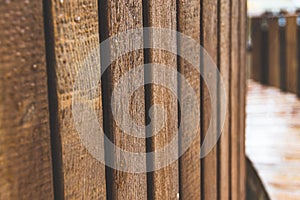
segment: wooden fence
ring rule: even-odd
[[[252,31],[251,29],[252,41],[252,59],[251,76],[253,79],[262,83],[280,88],[284,91],[291,92],[300,95],[300,44],[300,16],[296,14],[288,14],[284,13],[278,14],[267,13],[262,16],[251,18],[251,23]]]
[[[242,200],[245,196],[245,152],[244,148],[245,112],[245,92],[246,0],[188,0],[137,0],[133,1],[103,0],[43,0],[2,0],[0,7],[0,165],[0,199],[191,199],[213,200],[222,199]],[[200,159],[200,147],[210,122],[211,110],[208,90],[200,76],[186,60],[163,50],[151,49],[133,51],[117,59],[105,73],[101,80],[98,96],[93,99],[100,122],[111,141],[123,149],[133,152],[143,152],[156,150],[164,146],[170,141],[172,130],[176,129],[180,120],[178,114],[184,107],[178,109],[177,100],[167,89],[157,85],[144,86],[135,92],[133,103],[130,110],[139,125],[148,123],[149,106],[159,104],[166,108],[168,118],[164,128],[154,137],[145,139],[130,137],[123,132],[114,121],[109,105],[112,89],[124,73],[141,64],[153,62],[173,66],[185,77],[196,92],[201,112],[197,136],[192,145],[177,161],[157,171],[146,173],[131,173],[123,172],[107,167],[92,156],[82,144],[76,131],[72,113],[72,100],[77,91],[73,90],[76,75],[80,69],[80,63],[84,60],[88,52],[98,46],[100,42],[120,32],[141,27],[153,27],[166,28],[182,32],[200,43],[209,53],[221,72],[227,96],[226,110],[227,114],[221,137],[217,144],[205,158]],[[170,77],[180,92],[181,83],[174,77]],[[155,71],[144,71],[154,78],[160,75]],[[100,62],[107,58],[100,52],[98,57],[94,58]],[[188,135],[189,127],[182,127],[182,134]],[[174,46],[180,49],[180,41]],[[122,102],[119,111],[122,115]],[[189,97],[181,96],[183,101]],[[218,127],[219,123],[212,126]]]

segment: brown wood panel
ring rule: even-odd
[[[287,86],[287,90],[290,92],[297,93],[297,73],[298,75],[297,67],[298,69],[297,62],[297,33],[296,16],[290,16],[285,19],[287,19],[286,30],[286,76]]]
[[[107,91],[103,91],[105,96],[104,105],[105,109],[110,109],[104,112],[109,121],[104,121],[108,126],[106,132],[115,145],[129,152],[146,152],[146,139],[131,136],[126,133],[116,123],[110,111],[111,96],[113,89],[117,84],[120,78],[130,70],[133,70],[144,63],[144,57],[143,50],[141,49],[129,53],[115,60],[108,70],[105,80],[104,86]],[[106,29],[101,37],[106,38],[110,37],[122,32],[132,29],[141,28],[143,27],[142,5],[142,0],[127,0],[123,1],[113,0],[105,0],[101,2],[100,9],[101,27]],[[108,199],[147,199],[147,181],[146,173],[129,173],[116,170],[109,170],[107,178],[111,184],[108,189]],[[134,99],[129,110],[136,123],[140,125],[145,125],[145,116],[144,89],[142,87],[134,93]],[[122,120],[126,120],[124,113],[124,107],[127,106],[124,99],[122,99],[120,104],[118,104],[116,110],[118,111],[114,114],[121,116]],[[114,44],[112,40],[110,52],[111,58],[115,56],[119,48],[131,48],[122,46],[122,41]],[[130,79],[126,84],[121,86],[121,94],[125,94],[129,93],[128,88],[136,83],[137,79]],[[144,84],[144,75],[135,78],[142,80],[140,81]],[[135,131],[133,127],[127,127],[131,132]],[[107,152],[107,155],[114,156],[113,152]],[[146,161],[143,166],[146,170]],[[144,35],[138,35],[141,37]]]
[[[56,199],[106,199],[105,166],[90,154],[88,150],[83,144],[76,129],[74,120],[72,102],[77,94],[81,94],[85,95],[88,91],[79,87],[74,88],[74,83],[79,72],[87,67],[83,62],[87,61],[92,66],[98,66],[100,71],[100,55],[95,54],[92,62],[88,57],[92,50],[99,48],[98,4],[97,0],[83,0],[73,1],[54,0],[50,1],[45,1],[45,12],[47,16],[47,52],[48,56],[47,60],[49,75],[50,96],[52,115],[51,122],[53,134],[53,151],[56,159],[54,164],[55,192]],[[90,106],[93,106],[99,118],[99,123],[102,124],[102,115],[101,88],[98,84],[98,95],[96,95],[89,100]],[[90,130],[91,137],[99,137],[94,130],[97,127],[85,127],[85,131]],[[88,85],[92,80],[88,78],[82,81],[82,85]],[[91,119],[86,119],[87,123]]]
[[[219,62],[220,72],[222,77],[225,90],[225,94],[227,95],[227,100],[225,105],[221,104],[221,110],[225,110],[227,114],[220,139],[219,148],[219,164],[220,162],[219,171],[219,183],[220,199],[224,200],[229,199],[230,187],[230,164],[229,166],[230,159],[229,148],[230,142],[229,138],[230,131],[229,127],[230,119],[229,105],[230,105],[229,99],[230,91],[230,34],[230,1],[226,0],[220,0],[219,35]],[[226,110],[222,107],[226,105]]]
[[[158,122],[158,118],[151,119],[152,125],[152,134],[156,134],[149,142],[149,150],[151,151],[162,148],[171,141],[174,137],[178,137],[177,133],[178,119],[177,97],[165,87],[153,84],[147,92],[149,95],[149,105],[158,105],[165,109],[166,113],[166,119],[162,118],[165,122],[165,126],[159,131],[154,128]],[[178,180],[179,180],[178,173],[178,162],[176,161],[166,167],[155,171],[149,175],[150,183],[149,187],[152,189],[149,193],[149,197],[155,199],[177,199],[179,189]],[[149,0],[145,2],[145,12],[144,14],[147,22],[143,25],[146,26],[176,30],[176,0]],[[158,63],[177,70],[177,56],[165,51],[154,49],[150,49],[146,56],[149,63]],[[171,82],[175,87],[177,84],[177,77],[166,77],[164,73],[160,73],[155,69],[147,71],[145,76],[149,76],[152,80],[159,79],[163,82]],[[171,46],[170,47],[175,48],[176,42],[170,42],[166,44]],[[153,111],[153,115],[155,118],[155,113],[159,112],[156,107]],[[154,164],[159,161],[154,157],[153,160]],[[175,38],[167,38],[170,41],[175,41]],[[166,38],[160,38],[165,43]]]
[[[211,57],[214,62],[217,63],[218,45],[218,0],[203,0],[202,16],[203,38],[203,46],[208,53]],[[218,195],[217,160],[217,144],[207,156],[202,159],[202,172],[203,176],[202,181],[202,189],[203,187],[202,196],[203,200],[213,200],[217,199]],[[217,124],[215,123],[209,124],[212,113],[211,104],[212,101],[217,101],[217,98],[210,98],[210,96],[216,97],[217,91],[211,91],[212,93],[210,94],[206,85],[203,85],[201,97],[203,102],[202,103],[202,131],[203,139],[210,124],[211,125],[213,128],[213,130],[217,130]],[[205,71],[204,71],[204,73],[210,73]]]
[[[239,59],[239,53],[240,49],[239,44],[240,33],[239,26],[239,0],[233,0],[231,6],[231,92],[230,96],[231,100],[231,142],[230,146],[231,154],[231,198],[229,199],[235,200],[239,199],[239,167],[239,148],[238,144],[239,140],[239,112],[240,108],[239,99],[239,88],[240,90],[239,79],[240,76],[239,71],[240,66]]]
[[[0,199],[53,199],[53,186],[52,175],[50,135],[48,101],[47,78],[45,56],[45,49],[43,23],[43,10],[42,1],[36,0],[30,1],[1,1],[0,10],[0,120]]]
[[[200,144],[201,140],[200,129],[200,120],[198,116],[196,119],[187,119],[187,123],[197,123],[198,127],[197,135],[194,139],[188,150],[184,153],[180,159],[180,199],[186,200],[187,199],[201,199],[201,187]],[[189,1],[178,1],[178,31],[192,38],[200,44],[200,0],[193,0]],[[193,66],[183,59],[179,58],[178,66],[179,72],[183,75],[194,90],[197,96],[200,106],[200,74]],[[183,137],[189,137],[190,131],[190,124],[185,124],[181,118],[181,133]],[[180,91],[180,98],[182,102],[186,102],[191,98],[187,95],[185,96],[183,95],[186,88],[183,87],[183,83],[179,83],[178,87]],[[184,110],[188,109],[185,104],[182,104],[181,110]],[[181,41],[179,41],[179,51],[184,51],[181,47]],[[181,142],[180,145],[184,142],[180,139]],[[200,57],[198,62],[200,63]]]
[[[245,112],[246,100],[246,71],[247,66],[246,59],[246,46],[247,34],[246,30],[247,22],[247,4],[246,0],[240,0],[240,7],[239,12],[240,14],[239,21],[240,28],[239,55],[240,80],[239,85],[240,89],[239,100],[239,119],[240,129],[238,133],[239,135],[239,188],[238,199],[243,200],[245,199],[246,193],[245,189],[246,183],[246,166],[245,143],[245,120],[246,116]]]
[[[252,47],[252,54],[251,73],[250,77],[255,80],[258,81],[262,80],[261,79],[261,44],[261,18],[257,18],[251,18],[251,29]]]
[[[268,80],[268,84],[279,88],[280,86],[280,65],[279,44],[279,34],[278,17],[271,17],[268,19],[269,29],[269,61],[268,72],[269,70],[268,76],[269,74]]]

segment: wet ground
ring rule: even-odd
[[[282,93],[277,88],[263,86],[254,82],[249,82],[248,87],[247,105],[246,151],[247,155],[253,163],[267,191],[272,199],[277,200],[300,200],[300,100],[293,94]]]

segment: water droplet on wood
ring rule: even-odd
[[[75,22],[80,22],[81,19],[80,16],[76,16],[75,18]]]
[[[33,70],[36,70],[38,68],[37,64],[33,64],[32,67]]]
[[[22,106],[22,102],[18,102],[17,104],[19,108]]]

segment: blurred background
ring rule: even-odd
[[[248,176],[247,184],[248,194],[247,199],[300,199],[300,90],[300,0],[248,0],[248,62],[248,83],[247,106],[246,151],[248,158],[249,165],[254,167],[247,170]]]
[[[298,0],[248,0],[248,14],[251,16],[259,15],[265,12],[266,11],[278,12],[282,9],[284,9],[290,12],[294,12],[296,9],[300,7],[300,1]]]

